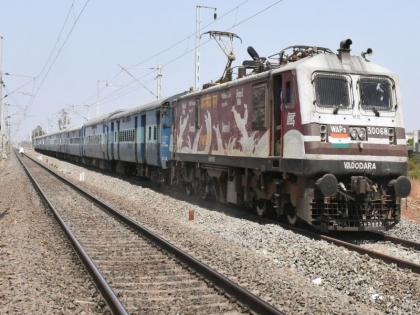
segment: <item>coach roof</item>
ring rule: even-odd
[[[124,111],[122,110],[116,110],[116,111],[93,118],[87,121],[83,126],[86,127],[94,126],[98,124],[103,123],[107,121],[113,117],[113,116],[122,112]]]

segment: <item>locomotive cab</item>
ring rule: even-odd
[[[405,177],[407,170],[407,154],[398,77],[390,71],[369,61],[363,56],[350,56],[350,45],[347,41],[342,44],[338,54],[330,53],[318,54],[286,65],[281,73],[281,133],[282,140],[281,149],[282,157],[290,170],[297,169],[284,174],[294,179],[285,182],[285,186],[296,216],[319,229],[326,230],[350,230],[387,229],[399,221],[401,198],[407,197],[410,191],[410,181]],[[279,146],[278,137],[274,131],[274,153]],[[274,207],[281,208],[281,197],[274,201]],[[284,190],[277,195],[284,194]]]

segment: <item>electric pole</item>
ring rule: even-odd
[[[163,66],[159,65],[157,67],[157,74],[156,78],[157,82],[157,98],[158,100],[162,98],[162,67]]]
[[[214,15],[213,16],[215,21],[217,18],[217,12],[216,14],[217,8],[213,7],[197,5],[196,8],[196,21],[195,42],[195,77],[194,88],[197,92],[200,88],[200,52],[199,48],[200,44],[201,20],[201,15],[200,10],[203,9],[209,9],[214,11]]]
[[[3,157],[5,153],[5,139],[6,135],[5,116],[4,110],[3,93],[3,71],[2,67],[3,53],[3,36],[0,35],[0,153]]]
[[[162,98],[162,78],[163,76],[162,71],[162,67],[161,65],[157,65],[156,67],[147,68],[150,70],[154,70],[158,73],[157,74],[155,78],[157,82],[156,98],[158,100]]]

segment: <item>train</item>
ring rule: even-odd
[[[351,54],[351,39],[342,41],[337,52],[322,47],[298,45],[288,47],[269,57],[260,57],[252,46],[247,49],[252,59],[243,61],[237,70],[237,77],[232,79],[232,68],[220,81],[207,84],[200,90],[191,90],[127,110],[118,110],[88,121],[80,127],[37,137],[32,140],[35,151],[71,161],[123,174],[147,177],[153,181],[183,188],[187,194],[254,209],[259,216],[275,215],[293,225],[301,221],[320,231],[344,231],[387,230],[399,222],[401,214],[401,200],[409,195],[411,187],[407,174],[407,153],[399,78],[395,73],[369,60],[372,50],[368,49],[359,56]]]

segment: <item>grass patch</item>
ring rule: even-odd
[[[420,179],[420,158],[415,156],[413,156],[409,158],[408,165],[408,174],[410,178],[415,179]]]

